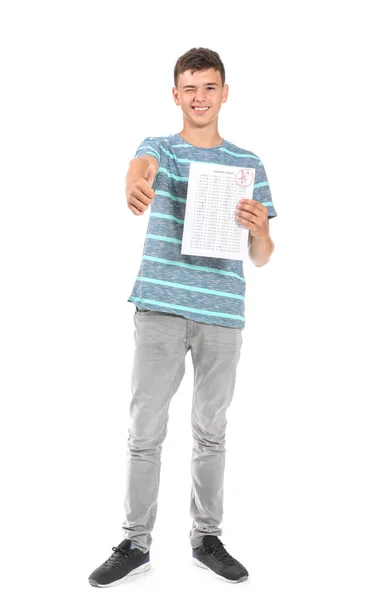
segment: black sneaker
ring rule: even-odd
[[[98,587],[109,587],[117,585],[126,580],[129,576],[145,572],[151,568],[149,552],[145,553],[136,548],[131,549],[131,540],[125,539],[116,547],[111,548],[114,552],[103,564],[91,573],[88,580],[91,585]]]
[[[208,569],[218,578],[224,581],[232,583],[236,583],[244,581],[248,578],[248,572],[244,566],[235,559],[225,550],[224,545],[217,536],[211,535],[205,535],[202,540],[202,544],[198,547],[192,550],[193,561],[197,566]]]

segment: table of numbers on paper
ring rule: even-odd
[[[244,260],[248,253],[248,228],[240,224],[236,219],[236,211],[239,201],[244,198],[252,199],[255,174],[255,169],[217,164],[193,162],[190,166],[183,237],[181,253],[199,256]]]

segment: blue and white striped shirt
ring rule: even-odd
[[[218,147],[202,148],[191,145],[177,133],[164,137],[148,137],[139,145],[134,158],[150,154],[158,159],[159,165],[152,187],[156,194],[152,201],[141,265],[132,291],[127,301],[143,309],[176,314],[198,322],[243,329],[245,324],[245,297],[246,283],[243,271],[243,261],[181,254],[181,250],[190,162],[216,163],[244,168],[256,168],[253,198],[268,207],[268,218],[277,217],[263,164],[256,155],[225,140]]]

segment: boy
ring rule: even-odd
[[[274,246],[270,236],[268,219],[276,216],[263,164],[256,155],[222,139],[218,131],[218,112],[228,96],[224,67],[218,54],[208,49],[194,47],[179,58],[175,66],[173,95],[176,105],[183,109],[183,130],[167,137],[146,138],[139,147],[126,175],[126,194],[128,206],[135,216],[142,215],[152,203],[140,270],[128,301],[135,304],[135,351],[132,377],[131,422],[128,436],[126,519],[123,524],[124,539],[107,561],[89,576],[90,585],[105,587],[119,584],[131,575],[150,569],[151,533],[156,517],[162,443],[166,437],[169,403],[183,379],[186,353],[190,348],[195,372],[192,412],[193,451],[190,512],[193,520],[190,536],[193,561],[224,581],[235,583],[247,580],[247,569],[229,554],[220,540],[223,507],[226,413],[233,396],[236,371],[241,349],[244,324],[244,303],[245,283],[242,261],[180,254],[190,162],[195,161],[256,168],[253,198],[243,199],[237,210],[237,221],[249,229],[249,254],[255,265],[261,266],[268,262]]]

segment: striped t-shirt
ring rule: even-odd
[[[139,146],[134,158],[150,154],[158,159],[159,165],[152,187],[156,194],[152,201],[140,269],[128,300],[141,309],[159,311],[179,315],[198,322],[242,329],[245,324],[245,297],[246,283],[243,270],[243,261],[181,254],[181,250],[190,162],[216,163],[244,168],[255,168],[253,198],[267,207],[269,218],[277,216],[263,164],[256,155],[225,140],[218,147],[202,148],[191,145],[177,133],[164,137],[147,137]]]

